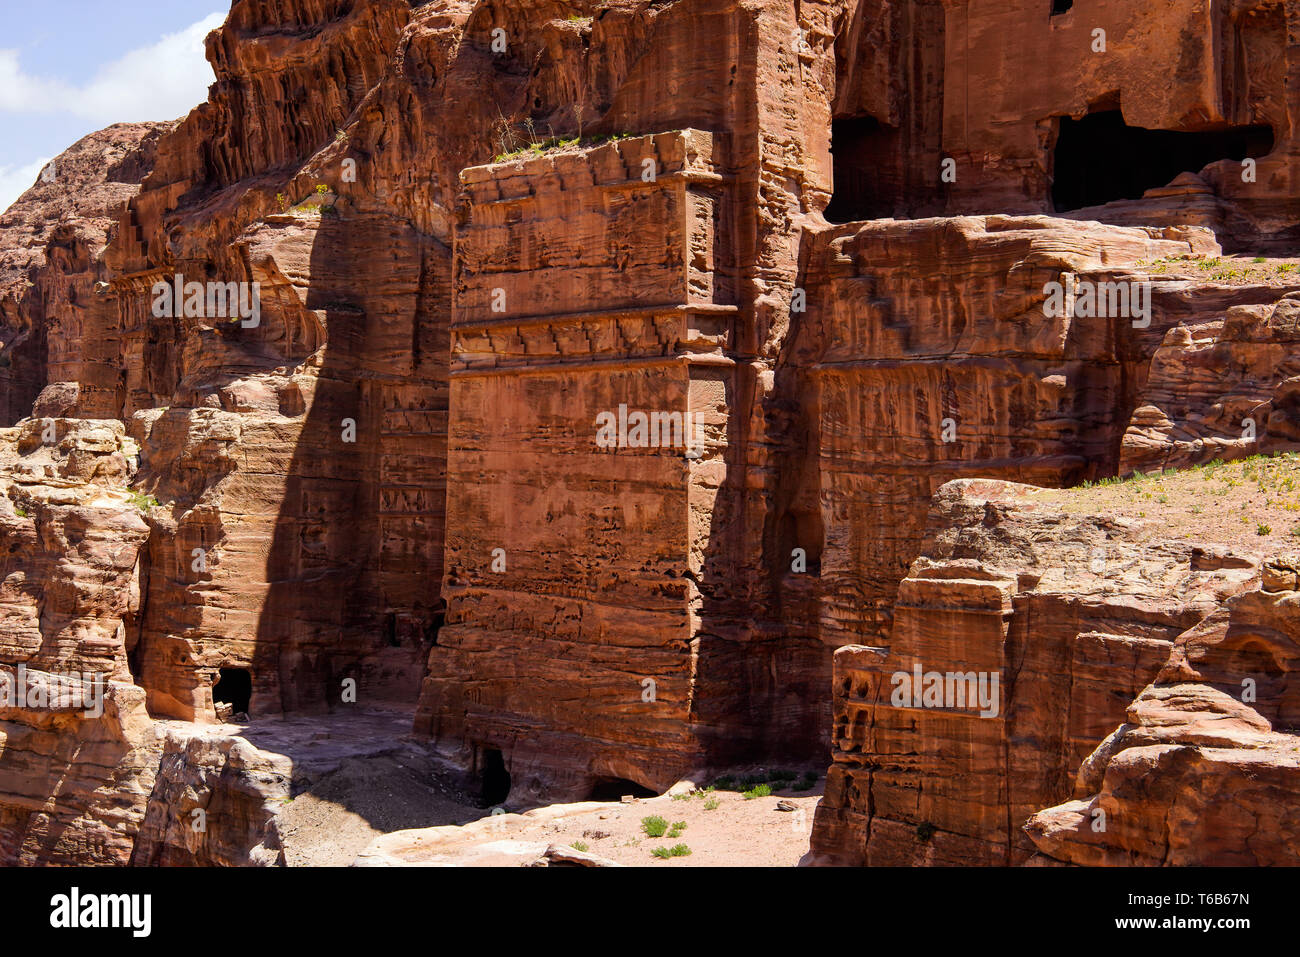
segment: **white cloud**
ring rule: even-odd
[[[52,157],[44,157],[24,166],[0,166],[0,212],[5,211],[21,194],[34,185],[40,172]]]
[[[89,82],[79,87],[55,78],[35,77],[23,72],[16,50],[0,50],[0,111],[46,114],[67,113],[93,120],[98,128],[120,122],[163,121],[181,117],[206,99],[207,88],[215,80],[204,53],[204,37],[225,21],[225,13],[214,13],[181,31],[166,35],[152,45],[134,50],[101,68]]]
[[[208,88],[215,78],[204,52],[204,37],[225,21],[226,14],[215,13],[180,32],[167,35],[151,46],[132,51],[101,69],[93,80],[81,91],[73,106],[73,111],[106,125],[117,122],[160,121],[182,117],[206,99]]]
[[[181,31],[165,35],[153,44],[130,51],[100,68],[90,81],[77,85],[56,77],[33,76],[23,71],[18,51],[0,49],[0,112],[45,116],[73,116],[89,121],[87,132],[121,122],[164,121],[182,117],[206,99],[208,87],[215,79],[204,53],[205,36],[224,22],[226,13],[215,12]],[[0,211],[6,210],[36,179],[49,157],[0,165]]]
[[[0,50],[0,110],[14,112],[52,112],[56,103],[73,101],[73,89],[59,81],[36,78],[23,73],[16,50]]]

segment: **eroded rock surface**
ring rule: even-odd
[[[1158,470],[1300,447],[1300,299],[1290,296],[1270,305],[1230,307],[1221,320],[1171,328],[1153,357],[1143,406],[1135,410],[1123,443],[1120,466],[1122,472]]]
[[[6,426],[28,415],[41,390],[56,384],[71,395],[59,411],[65,415],[118,416],[120,401],[81,406],[76,393],[102,390],[115,397],[119,390],[118,341],[124,332],[105,292],[110,273],[102,258],[122,208],[139,192],[141,181],[153,167],[159,142],[175,123],[117,124],[83,138],[45,167],[36,183],[0,216],[0,413]]]

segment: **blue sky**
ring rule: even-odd
[[[4,209],[35,181],[42,166],[84,135],[116,122],[177,119],[204,100],[214,78],[203,54],[203,36],[224,20],[229,0],[12,0],[0,0],[0,130],[0,210]]]

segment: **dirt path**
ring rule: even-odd
[[[275,798],[275,824],[288,866],[348,866],[359,860],[372,865],[525,866],[537,861],[551,844],[567,845],[627,866],[795,866],[808,849],[813,814],[824,784],[820,768],[738,768],[698,790],[686,781],[659,797],[545,806],[517,814],[480,806],[477,783],[410,735],[410,712],[372,710],[214,726],[206,729],[241,737],[263,751],[287,757],[293,770],[282,797]],[[663,819],[664,833],[647,834],[646,818]],[[678,856],[656,858],[656,849],[679,848]]]
[[[464,826],[402,831],[377,839],[358,862],[376,865],[471,866],[526,866],[538,860],[551,844],[568,845],[625,866],[672,867],[709,866],[740,867],[793,867],[808,850],[814,809],[823,789],[820,778],[809,790],[797,791],[778,782],[771,794],[746,798],[740,791],[711,790],[678,797],[667,795],[624,803],[585,803],[544,807],[526,813],[491,816]],[[652,837],[647,833],[647,818],[660,818],[667,825],[684,825],[675,831]],[[664,858],[654,856],[655,849],[670,849],[681,845],[690,853]],[[782,804],[794,809],[778,810]]]

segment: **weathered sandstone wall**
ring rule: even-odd
[[[1257,570],[1250,561],[1203,555],[1193,543],[1170,541],[1154,546],[1138,540],[1139,525],[1070,513],[1034,502],[1037,488],[967,478],[945,485],[936,496],[925,549],[898,590],[892,635],[875,647],[847,645],[835,655],[833,762],[813,833],[812,862],[841,864],[1022,864],[1034,849],[1020,827],[1033,811],[1067,797],[1075,770],[1167,660],[1178,634],[1215,612],[1220,602],[1246,589]],[[992,713],[974,704],[941,707],[896,699],[894,674],[914,671],[997,675],[997,698]]]
[[[1068,863],[1097,866],[1295,866],[1300,847],[1295,801],[1300,772],[1296,756],[1300,723],[1295,685],[1297,612],[1300,607],[1296,556],[1278,556],[1264,563],[1259,588],[1230,599],[1216,613],[1178,637],[1170,659],[1126,711],[1120,723],[1080,765],[1071,800],[1033,815],[1024,828],[1042,853]]]
[[[1120,473],[1185,466],[1295,448],[1300,439],[1300,303],[1292,295],[1273,304],[1229,307],[1222,319],[1170,329],[1151,360],[1150,377],[1141,408],[1136,409],[1122,442]]]
[[[1300,11],[1294,5],[1261,0],[1215,3],[1204,0],[1078,0],[1060,15],[1035,0],[974,0],[946,5],[943,134],[944,154],[955,160],[955,180],[949,184],[949,212],[1047,212],[1072,209],[1079,218],[1138,224],[1193,223],[1213,227],[1233,244],[1273,236],[1289,242],[1296,220],[1297,145],[1294,134],[1300,109],[1293,79],[1300,63],[1291,40]],[[1182,188],[1163,190],[1172,175],[1147,181],[1132,196],[1096,210],[1090,202],[1063,204],[1052,188],[1075,176],[1075,149],[1092,167],[1084,193],[1118,189],[1141,178],[1148,163],[1156,170],[1164,158],[1152,154],[1184,150],[1202,156],[1206,176],[1181,180]],[[1078,140],[1063,139],[1063,123],[1118,110],[1126,127],[1188,134],[1183,139],[1102,141],[1105,132],[1094,130]],[[1254,127],[1249,150],[1225,134]],[[1240,159],[1254,157],[1258,166],[1247,181]],[[1091,153],[1097,141],[1113,144]],[[1186,173],[1202,173],[1200,162]]]

